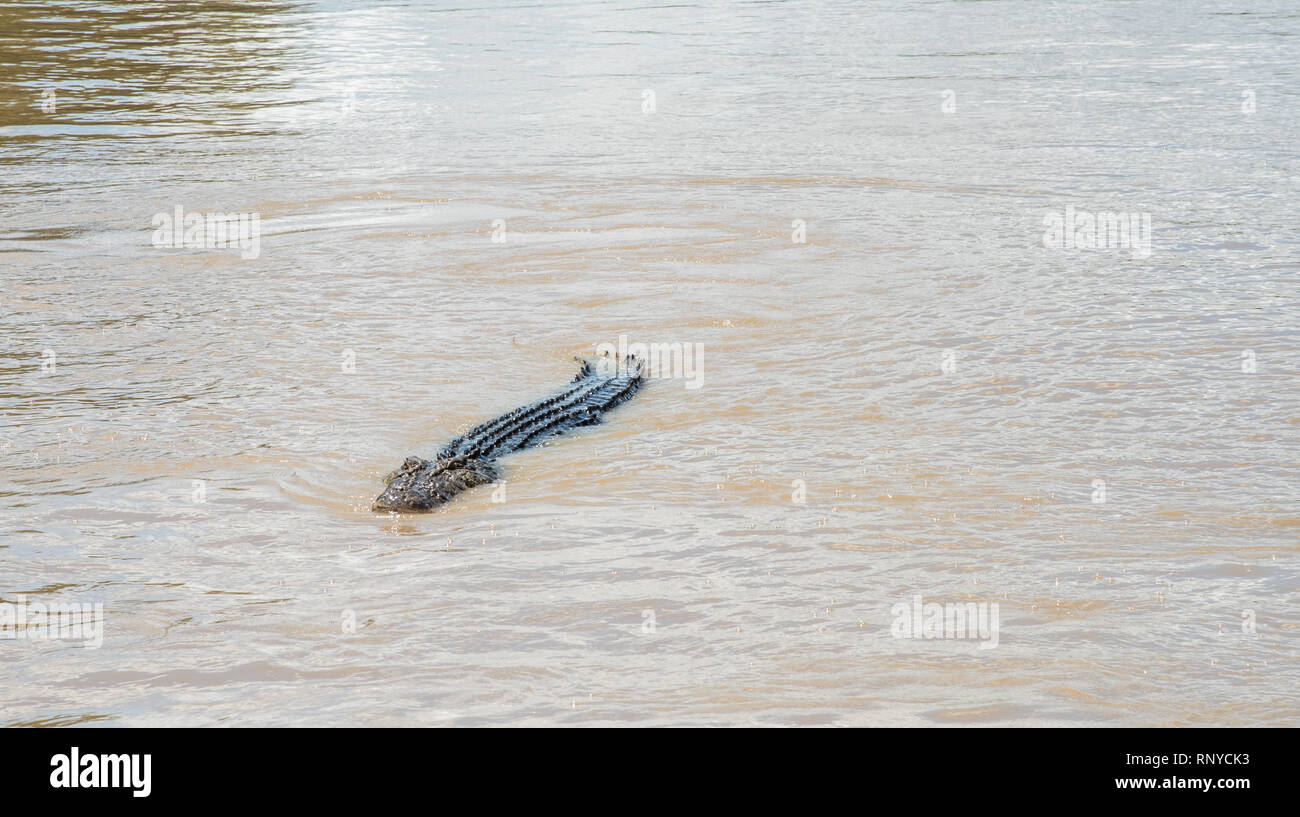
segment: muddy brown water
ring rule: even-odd
[[[1295,725],[1297,721],[1297,179],[1295,70],[1300,16],[1283,1],[1224,15],[1211,3],[1046,3],[1028,15],[1016,3],[863,3],[406,5],[358,10],[337,2],[221,4],[202,12],[172,4],[0,3],[0,609],[68,603],[102,604],[102,645],[34,637],[1,620],[0,724],[345,725]],[[702,350],[698,376],[658,379],[601,425],[505,460],[506,478],[425,517],[370,512],[384,473],[475,423],[561,387],[582,356],[621,339]],[[258,215],[257,249],[155,246],[156,215],[183,212]],[[927,638],[898,622],[919,603],[997,605],[997,635]],[[1068,249],[1044,236],[1066,213],[1133,216],[1128,245]]]

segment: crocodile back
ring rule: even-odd
[[[447,443],[439,452],[439,459],[473,458],[491,460],[508,453],[533,446],[574,428],[599,423],[604,413],[633,396],[644,382],[643,365],[634,355],[620,362],[604,359],[594,364],[586,360],[572,382],[561,392],[512,411],[479,425]]]

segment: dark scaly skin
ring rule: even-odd
[[[641,362],[633,356],[618,364],[606,358],[599,367],[585,361],[570,385],[560,393],[520,408],[479,425],[444,445],[433,461],[409,456],[400,468],[386,477],[387,486],[371,507],[375,511],[420,512],[433,510],[464,490],[499,480],[501,472],[495,461],[501,456],[535,445],[572,429],[601,422],[604,413],[633,396],[644,381]]]

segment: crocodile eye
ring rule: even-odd
[[[421,462],[418,457],[410,456],[403,462],[403,470],[411,471],[417,469]]]

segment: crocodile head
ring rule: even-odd
[[[499,475],[497,469],[490,463],[475,459],[427,460],[412,456],[407,458],[401,467],[387,477],[387,486],[371,506],[373,511],[416,512],[428,512],[445,503],[457,494],[471,487],[495,481]]]

